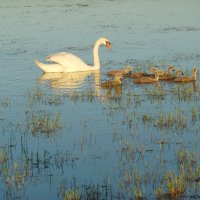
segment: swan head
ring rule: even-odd
[[[104,45],[109,49],[111,50],[111,44],[109,40],[105,37],[103,38],[101,38],[99,39],[100,45]]]

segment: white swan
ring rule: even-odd
[[[35,63],[35,64],[45,72],[57,72],[55,73],[61,72],[65,73],[70,72],[76,72],[87,71],[96,70],[100,69],[100,63],[99,59],[98,50],[100,45],[104,45],[108,48],[111,49],[111,44],[107,38],[101,38],[96,41],[96,42],[93,49],[94,65],[92,66],[90,66],[85,63],[78,57],[72,54],[65,52],[56,53],[47,57],[46,60],[51,62],[53,63],[45,64],[40,62],[36,60]]]

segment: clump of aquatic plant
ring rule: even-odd
[[[171,89],[171,93],[172,93],[174,98],[177,99],[179,100],[177,101],[188,101],[192,100],[193,96],[193,86],[192,88],[191,84],[177,84],[179,85],[175,85],[177,86]]]
[[[95,90],[94,92],[92,89],[86,89],[88,90],[83,90],[81,93],[80,98],[81,96],[81,101],[87,100],[85,101],[91,102],[95,100],[96,96]]]
[[[59,105],[63,103],[62,96],[56,95],[48,95],[40,89],[38,88],[36,89],[28,92],[28,103],[31,105],[37,104],[54,105]]]
[[[164,193],[163,188],[159,187],[161,188],[157,188],[155,191],[155,194],[156,198],[160,200],[164,199]]]
[[[177,112],[168,112],[166,113],[160,112],[159,118],[156,120],[156,124],[154,124],[161,127],[174,128],[177,130],[182,130],[187,127],[187,120],[183,112],[177,109],[175,111]]]
[[[142,119],[143,123],[149,122],[153,120],[153,118],[150,114],[146,113],[147,114],[143,114]]]
[[[26,123],[28,130],[30,130],[31,131],[33,135],[36,135],[38,133],[45,133],[49,134],[61,128],[62,128],[62,123],[59,112],[51,113],[49,111],[43,110],[45,111],[36,111],[26,112]]]
[[[74,90],[76,91],[71,92],[70,94],[66,94],[65,96],[70,98],[70,100],[76,103],[77,103],[80,98],[80,96],[78,92],[79,91]]]
[[[140,190],[138,186],[137,185],[134,189],[134,196],[136,200],[142,200],[143,198],[143,194],[141,190],[141,188]]]
[[[61,97],[59,96],[48,96],[50,97],[46,98],[45,104],[52,105],[59,105],[63,103],[63,101]]]
[[[91,199],[91,200],[93,199],[98,200],[102,199],[102,198],[104,191],[101,191],[101,188],[99,184],[95,185],[92,182],[91,184],[86,186],[85,188],[84,186],[84,190],[81,194],[81,199]],[[107,190],[108,192],[109,189],[107,185],[104,186],[105,190]]]
[[[134,96],[134,105],[135,107],[139,107],[141,104],[141,99],[140,95],[134,94],[133,98]]]
[[[37,103],[42,103],[44,99],[44,94],[41,89],[38,88],[32,91],[29,91],[28,94],[29,103],[32,105],[32,104]]]
[[[181,171],[180,175],[178,176],[170,171],[167,171],[165,175],[164,180],[166,187],[165,191],[162,187],[157,188],[155,192],[156,198],[159,199],[179,199],[186,191],[186,181],[184,171]]]
[[[194,152],[190,152],[188,149],[184,149],[177,152],[177,159],[178,163],[177,164],[184,168],[186,176],[186,179],[189,180],[193,181],[200,177],[200,167],[197,162],[198,158],[197,159],[197,154],[194,150]]]
[[[145,90],[145,94],[146,94],[148,99],[153,102],[154,101],[160,101],[164,99],[166,94],[163,87],[161,86],[163,85],[158,85],[155,87],[146,87]]]
[[[7,108],[8,107],[10,103],[10,99],[7,97],[3,97],[5,98],[0,99],[0,106],[4,108]]]
[[[98,96],[96,91],[90,88],[86,89],[81,90],[83,91],[77,91],[75,90],[67,93],[63,96],[68,98],[75,103],[79,102],[78,101],[82,102],[85,101],[89,102],[93,102],[96,98]]]
[[[157,188],[155,192],[156,197],[159,199],[180,199],[182,195],[184,195],[188,190],[193,188],[192,184],[195,184],[195,187],[200,187],[195,183],[198,183],[200,179],[200,168],[197,162],[197,154],[194,150],[194,152],[189,151],[187,148],[181,149],[183,150],[178,151],[176,156],[177,160],[177,168],[179,173],[177,174],[176,172],[168,171],[165,174],[163,178],[161,178],[161,181],[163,185]]]
[[[199,121],[200,117],[200,106],[197,106],[196,103],[193,107],[192,105],[191,112],[191,120],[193,124],[197,123]]]
[[[28,173],[26,169],[27,169],[26,164],[26,162],[22,161],[20,162],[12,160],[11,163],[9,163],[10,161],[7,162],[6,165],[2,165],[0,170],[1,174],[1,179],[2,177],[4,181],[5,179],[6,186],[8,191],[17,189],[18,192],[25,184],[27,179]]]
[[[71,191],[66,191],[64,200],[80,200],[80,197],[77,191],[75,190],[69,190]]]
[[[186,190],[186,184],[184,171],[181,171],[180,176],[177,176],[171,172],[167,172],[166,174],[167,184],[168,192],[169,196],[173,199],[177,199],[178,198],[184,194]]]
[[[8,159],[8,155],[6,150],[4,149],[0,151],[0,163],[5,163]]]

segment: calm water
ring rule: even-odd
[[[200,195],[199,184],[194,183],[194,179],[200,177],[199,148],[200,111],[198,82],[184,85],[162,82],[158,85],[136,85],[128,78],[123,79],[122,89],[110,91],[102,90],[99,86],[100,82],[107,79],[106,72],[111,69],[122,68],[126,65],[133,65],[135,70],[146,70],[149,65],[157,65],[165,70],[170,63],[174,64],[176,68],[181,67],[185,73],[190,73],[194,65],[200,66],[200,11],[200,1],[196,0],[188,1],[184,0],[166,1],[149,0],[119,1],[106,0],[102,1],[66,1],[62,0],[54,1],[11,1],[1,1],[0,8],[1,27],[0,32],[0,95],[0,135],[1,141],[0,148],[0,199],[64,199],[65,192],[76,190],[82,198],[87,198],[83,195],[87,192],[92,196],[96,191],[100,193],[99,199],[133,199],[138,195],[151,199],[155,198],[155,191],[160,187],[167,193],[167,185],[164,178],[167,172],[172,172],[179,176],[180,166],[177,152],[188,152],[189,156],[193,155],[195,172],[188,183],[184,198],[189,198],[193,195]],[[69,51],[79,56],[88,63],[93,63],[92,52],[93,43],[99,38],[105,36],[112,42],[112,52],[108,51],[104,46],[99,49],[101,64],[100,72],[80,74],[45,74],[33,64],[35,59],[43,61],[46,56],[52,53],[62,51]],[[48,133],[43,129],[34,130],[34,124],[46,118],[60,123],[61,125]]]

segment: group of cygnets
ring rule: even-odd
[[[148,70],[148,73],[144,72],[133,72],[132,69],[134,69],[130,66],[127,66],[123,69],[118,69],[110,71],[107,72],[107,76],[111,77],[115,77],[114,78],[113,80],[109,80],[101,83],[101,87],[107,87],[107,88],[119,86],[122,84],[122,77],[125,76],[134,79],[134,83],[136,83],[140,84],[158,82],[158,80],[166,80],[176,82],[187,82],[196,81],[197,79],[197,66],[194,66],[191,76],[185,76],[183,73],[182,69],[178,68],[177,70],[173,65],[170,65],[167,71],[165,73],[164,71],[159,69],[158,67],[150,66]]]
[[[192,76],[184,76],[181,69],[175,70],[174,66],[170,65],[168,70],[164,73],[165,72],[157,67],[149,67],[148,73],[142,72],[133,72],[131,66],[127,66],[123,69],[120,69],[107,72],[107,76],[114,76],[114,80],[110,80],[101,83],[101,87],[114,87],[122,85],[122,76],[126,76],[130,78],[134,78],[134,83],[149,83],[156,82],[159,80],[168,80],[176,82],[185,82],[196,81],[197,77],[197,69],[196,65],[193,69]],[[111,49],[111,44],[108,39],[104,37],[105,38],[99,38],[96,42],[93,49],[94,64],[93,66],[89,66],[78,57],[72,54],[65,52],[61,52],[50,55],[46,59],[49,63],[45,64],[36,60],[34,63],[46,73],[60,73],[79,72],[92,71],[100,69],[100,62],[98,52],[99,46],[104,45],[109,49]]]

